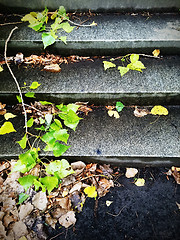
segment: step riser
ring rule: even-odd
[[[68,12],[81,11],[90,11],[88,10],[99,12],[116,12],[131,11],[129,12],[138,11],[161,12],[165,12],[176,11],[180,8],[180,4],[179,0],[170,0],[172,1],[166,0],[148,0],[150,1],[138,0],[133,1],[125,0],[115,0],[111,1],[107,0],[99,1],[95,0],[87,1],[80,0],[76,1],[68,0],[49,0],[43,1],[31,0],[30,2],[22,0],[15,1],[9,0],[0,0],[1,11],[6,12],[14,12],[12,13],[18,12],[33,11],[42,10],[46,6],[51,10],[58,9],[62,4]]]

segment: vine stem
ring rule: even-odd
[[[18,89],[19,93],[22,103],[23,110],[24,112],[25,124],[26,134],[28,133],[27,126],[27,113],[26,111],[24,102],[21,90],[18,82],[12,70],[11,69],[9,64],[7,60],[7,48],[8,42],[9,42],[12,35],[15,30],[19,28],[17,26],[13,28],[10,33],[5,43],[5,48],[4,53],[5,61],[10,73],[14,80]]]
[[[137,54],[137,55],[150,58],[154,58],[161,59],[161,57],[156,56],[158,57],[152,55],[142,54]],[[131,53],[124,56],[121,56],[113,59],[113,61],[123,58],[125,58],[133,54]]]

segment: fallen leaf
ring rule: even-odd
[[[46,224],[50,225],[51,227],[55,229],[55,226],[57,222],[57,219],[52,218],[50,214],[48,212],[45,217],[46,217],[46,221],[45,219]]]
[[[0,223],[0,239],[6,239],[6,234],[5,227],[3,225],[1,220]]]
[[[180,204],[176,202],[176,204],[179,210],[180,210]]]
[[[22,53],[17,53],[15,57],[14,56],[14,60],[15,64],[22,64],[20,63],[24,62],[23,56],[24,57]]]
[[[144,186],[145,184],[145,180],[143,178],[139,178],[135,181],[135,185],[141,187],[139,186]]]
[[[5,108],[6,104],[2,104],[0,101],[0,115],[2,115],[6,114],[6,109]]]
[[[18,239],[19,240],[26,240],[28,239],[24,236]]]
[[[96,200],[97,194],[96,187],[92,185],[93,186],[87,187],[85,188],[84,191],[87,195],[87,196],[91,198],[95,198]]]
[[[76,191],[78,191],[79,192],[82,186],[82,182],[78,182],[80,183],[75,184],[71,189],[69,192],[70,194]]]
[[[58,64],[49,64],[51,65],[46,65],[43,70],[47,71],[48,72],[52,72],[56,73],[61,71],[61,69]]]
[[[165,107],[158,105],[156,106],[154,106],[151,110],[151,114],[156,115],[168,115],[168,111]]]
[[[71,209],[71,203],[69,197],[65,197],[63,198],[56,198],[56,200],[58,204],[62,209],[69,210]]]
[[[94,21],[89,25],[92,26],[97,26],[97,22],[96,24]]]
[[[106,206],[110,207],[109,206],[114,202],[112,201],[107,200],[106,202]]]
[[[109,109],[108,114],[111,118],[113,115],[116,119],[120,118],[119,113],[116,111],[110,110]]]
[[[32,204],[37,208],[42,211],[46,210],[48,201],[47,202],[47,197],[45,192],[39,191],[41,192],[35,193],[37,194],[33,197],[32,202]]]
[[[108,61],[103,61],[104,66],[104,70],[108,70],[107,69],[116,67],[117,66],[113,63]]]
[[[11,122],[5,122],[0,128],[0,135],[2,135],[7,134],[12,132],[16,132],[16,131],[13,126]]]
[[[80,170],[85,168],[86,166],[86,164],[85,163],[81,161],[79,161],[71,163],[71,166],[73,170],[75,170],[79,169]]]
[[[146,115],[150,114],[149,110],[145,109],[140,109],[136,107],[138,106],[136,106],[134,111],[134,115],[137,117],[144,117]]]
[[[75,224],[76,222],[76,220],[74,211],[70,211],[68,212],[59,218],[59,223],[66,228],[68,228],[70,226]]]
[[[83,203],[81,198],[78,192],[77,191],[73,193],[70,197],[71,202],[74,210],[78,210],[76,211],[81,212],[82,211]],[[83,193],[82,195],[84,195]]]
[[[172,165],[171,170],[173,171],[177,170],[175,171],[180,171],[180,168],[179,167],[175,167],[173,166]]]
[[[125,176],[128,178],[133,178],[138,172],[139,171],[135,168],[126,168],[126,171]]]
[[[179,172],[175,169],[176,170],[172,171],[172,175],[174,178],[177,184],[180,184],[180,172]]]
[[[114,187],[114,184],[112,180],[107,180],[106,178],[102,178],[100,181],[99,179],[97,191],[98,192],[98,196],[100,197],[105,196],[107,192],[109,192],[110,187]]]
[[[160,50],[158,49],[156,49],[152,52],[153,56],[158,57],[160,53]]]

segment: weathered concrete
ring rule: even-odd
[[[17,12],[30,11],[42,10],[46,5],[50,10],[54,10],[58,8],[62,5],[69,11],[87,11],[89,10],[98,12],[111,11],[116,11],[114,12],[123,11],[140,11],[144,10],[149,11],[172,11],[172,10],[176,11],[180,8],[180,4],[179,0],[151,0],[147,1],[141,0],[110,0],[112,1],[106,0],[94,0],[88,1],[78,0],[74,1],[70,0],[33,0],[29,1],[19,0],[14,1],[10,0],[0,0],[1,11]]]
[[[98,161],[103,161],[103,162],[129,166],[138,165],[146,166],[153,165],[166,165],[166,166],[174,164],[179,165],[180,157],[180,111],[179,107],[168,107],[169,115],[165,116],[161,116],[157,121],[157,116],[148,115],[148,116],[142,118],[138,118],[133,115],[133,109],[124,109],[120,114],[120,119],[110,118],[105,110],[97,110],[85,117],[78,126],[76,132],[71,131],[68,143],[71,147],[64,155],[63,157],[71,160]],[[15,142],[22,138],[24,129],[23,128],[24,118],[17,119],[11,119],[19,133],[13,133],[6,135],[0,137],[1,147],[0,156],[8,158],[17,157],[21,150],[19,146]],[[47,156],[52,156],[52,153],[46,155]]]
[[[78,29],[74,29],[67,37],[67,46],[59,40],[47,49],[50,51],[63,55],[70,55],[74,54],[83,55],[110,55],[119,54],[121,55],[126,53],[135,52],[151,53],[155,49],[160,48],[162,54],[180,54],[180,15],[176,14],[166,14],[154,15],[149,18],[139,15],[137,16],[108,14],[110,15],[99,15],[91,18],[90,23],[94,21],[99,25],[96,27],[82,27]],[[13,54],[18,52],[35,53],[43,51],[43,46],[41,38],[41,33],[38,33],[27,27],[26,23],[19,25],[19,29],[15,31],[8,45],[9,54]],[[6,25],[1,27],[0,32],[0,52],[3,52],[5,42],[13,26]]]
[[[65,64],[62,65],[62,71],[59,73],[53,73],[41,71],[41,68],[33,68],[30,66],[27,68],[15,66],[11,66],[14,73],[19,82],[20,86],[24,87],[24,81],[29,87],[33,81],[38,81],[41,85],[37,90],[33,90],[36,94],[37,99],[55,102],[63,101],[64,102],[88,101],[94,104],[112,104],[120,99],[125,105],[131,105],[135,104],[140,105],[171,104],[177,105],[180,104],[180,68],[179,70],[180,57],[165,57],[162,59],[144,58],[140,58],[146,67],[142,73],[135,71],[131,71],[122,77],[117,69],[108,69],[106,72],[103,67],[103,59],[95,60],[95,62],[89,62],[89,61],[77,63]],[[17,88],[8,70],[4,67],[4,71],[0,73],[1,82],[0,95],[1,102],[9,103],[13,104],[17,101],[16,96],[18,93]],[[23,93],[30,90],[23,89]]]

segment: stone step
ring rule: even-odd
[[[82,61],[78,63],[61,64],[62,71],[58,73],[47,72],[43,71],[38,67],[33,68],[30,66],[27,67],[11,65],[11,67],[21,87],[23,87],[25,81],[28,87],[31,85],[33,81],[38,81],[41,85],[38,89],[34,90],[37,100],[44,100],[58,103],[62,101],[62,102],[66,103],[70,102],[87,101],[91,104],[102,105],[114,104],[115,102],[120,100],[126,105],[155,105],[159,104],[176,105],[180,104],[180,83],[179,79],[180,73],[179,65],[180,61],[180,56],[169,56],[161,59],[147,58],[140,57],[140,59],[146,67],[142,72],[130,71],[122,77],[117,69],[112,69],[104,70],[103,65],[104,58],[94,59],[94,62],[88,61]],[[18,91],[15,83],[7,68],[4,65],[4,71],[0,73],[1,78],[0,97],[1,102],[13,104],[17,102],[16,95],[18,95]],[[21,89],[24,93],[30,90]]]
[[[67,159],[110,163],[119,165],[132,166],[158,166],[179,165],[180,157],[180,107],[167,106],[169,113],[167,116],[160,116],[157,120],[157,116],[149,115],[142,118],[138,118],[133,115],[133,109],[129,108],[125,108],[120,114],[120,118],[117,119],[109,117],[105,109],[97,109],[90,113],[81,120],[75,132],[70,130],[70,137],[67,144],[72,146],[62,157]],[[0,158],[17,158],[22,151],[16,141],[22,138],[24,130],[24,121],[23,117],[11,119],[11,121],[18,132],[4,135],[1,136],[1,145]],[[52,153],[42,152],[40,156],[52,157]]]
[[[50,52],[62,55],[71,55],[73,54],[89,56],[87,55],[96,56],[108,55],[122,55],[133,52],[140,53],[146,53],[151,54],[154,49],[161,49],[161,54],[180,54],[180,15],[176,14],[155,14],[150,17],[140,15],[136,15],[106,14],[100,14],[91,18],[89,22],[95,21],[98,25],[94,27],[82,27],[78,29],[74,29],[67,37],[67,46],[61,41],[57,39],[56,43],[47,48]],[[43,49],[43,46],[41,38],[41,34],[27,27],[26,23],[18,25],[19,29],[14,32],[8,45],[8,50],[9,56],[18,52],[17,51],[29,54],[36,53],[42,53]],[[3,53],[5,41],[13,27],[10,24],[5,26],[1,26],[0,31],[0,52]]]
[[[87,11],[89,10],[99,12],[106,11],[110,12],[111,11],[115,12],[124,11],[148,11],[152,12],[157,11],[163,12],[168,11],[178,11],[180,7],[180,0],[152,0],[147,1],[141,0],[120,0],[122,1],[116,0],[111,1],[107,0],[96,0],[86,1],[80,0],[76,1],[68,0],[52,0],[40,1],[34,0],[28,1],[20,0],[16,1],[8,0],[0,0],[0,8],[2,12],[10,12],[12,13],[33,11],[42,10],[46,5],[50,10],[54,10],[58,8],[62,5],[70,12],[79,11]]]

